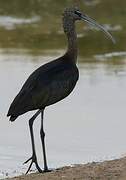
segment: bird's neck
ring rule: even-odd
[[[72,61],[76,62],[77,60],[77,51],[78,53],[77,46],[77,36],[75,31],[72,32],[68,34],[67,33],[68,42],[68,46],[67,53],[71,56],[72,60]]]
[[[77,36],[75,28],[75,23],[73,22],[68,22],[67,18],[65,23],[64,21],[64,31],[67,37],[68,43],[67,51],[66,54],[70,57],[71,61],[73,61],[75,64],[77,60],[78,49],[77,46]]]

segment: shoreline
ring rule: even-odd
[[[33,173],[26,175],[22,175],[17,177],[11,178],[6,178],[6,180],[47,180],[126,180],[126,157],[123,157],[123,158],[112,160],[100,162],[96,162],[88,163],[83,165],[83,164],[72,166],[73,167],[69,166],[63,167],[52,171],[48,173],[42,173],[44,174],[37,173]]]

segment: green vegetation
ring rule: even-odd
[[[0,16],[10,16],[16,18],[31,18],[35,16],[41,17],[39,21],[26,24],[16,24],[16,22],[12,28],[6,28],[6,26],[0,26],[0,48],[19,48],[28,49],[33,52],[42,50],[42,51],[50,49],[58,50],[59,49],[64,49],[66,45],[65,37],[62,31],[62,21],[61,21],[63,9],[68,6],[72,5],[72,0],[66,0],[62,1],[54,0],[10,0],[0,0]],[[113,45],[109,40],[105,38],[103,33],[97,31],[93,31],[88,28],[84,23],[79,23],[77,26],[77,30],[80,35],[79,42],[80,55],[83,57],[83,55],[87,56],[91,55],[111,52],[116,51],[126,51],[125,40],[126,33],[125,32],[126,25],[125,21],[126,7],[126,0],[117,1],[119,0],[101,0],[97,5],[88,6],[84,3],[81,4],[81,8],[83,12],[84,12],[95,19],[102,24],[107,24],[111,25],[113,29],[119,26],[119,29],[111,31],[114,37],[116,38],[117,44]]]

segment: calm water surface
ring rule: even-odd
[[[97,56],[98,60],[96,61],[96,57],[89,59],[85,63],[81,63],[81,58],[80,56],[78,65],[80,72],[80,78],[75,89],[71,95],[62,101],[52,106],[48,107],[45,111],[45,115],[44,119],[45,123],[46,141],[48,159],[49,167],[54,168],[62,166],[93,161],[98,161],[120,157],[126,153],[126,145],[125,141],[126,133],[125,129],[126,125],[126,64],[126,59],[124,51],[121,57],[121,53],[116,53],[116,59],[109,55],[105,55]],[[56,57],[58,55],[44,56],[32,56],[23,51],[19,51],[16,53],[12,53],[16,50],[7,53],[1,50],[0,61],[0,78],[1,86],[0,90],[1,98],[0,108],[1,114],[0,119],[1,123],[0,130],[0,177],[13,176],[24,173],[28,166],[21,164],[31,156],[31,148],[29,131],[28,126],[28,120],[34,112],[28,113],[18,118],[14,123],[10,123],[6,117],[7,111],[11,102],[20,89],[22,85],[30,73],[42,64]],[[39,137],[40,123],[40,117],[36,120],[35,127],[36,145],[39,162],[43,168],[43,162],[41,146]]]

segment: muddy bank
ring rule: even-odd
[[[28,175],[23,175],[18,177],[7,179],[10,180],[32,180],[30,179],[35,180],[126,180],[126,157],[119,159],[110,161],[106,161],[99,163],[94,163],[96,162],[85,164],[87,165],[76,165],[73,167],[64,167],[53,171],[49,173],[41,174],[36,173]]]

